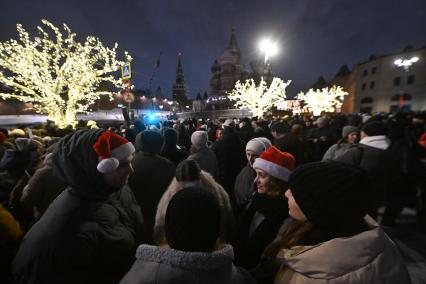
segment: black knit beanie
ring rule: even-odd
[[[310,222],[318,228],[330,229],[337,230],[343,227],[361,222],[367,211],[370,192],[369,181],[365,171],[358,167],[348,164],[333,161],[308,163],[299,167],[291,174],[289,181],[290,188],[297,204]]]
[[[163,145],[164,139],[162,135],[159,132],[151,130],[146,130],[142,132],[141,132],[136,136],[135,143],[135,148],[140,151],[149,153],[154,154],[160,154]]]
[[[171,146],[176,147],[177,141],[178,136],[176,130],[175,130],[172,128],[166,128],[163,135],[164,137],[164,144],[168,146]]]
[[[361,131],[365,132],[368,136],[379,136],[386,135],[388,134],[388,130],[386,125],[383,123],[379,121],[373,121],[365,124],[361,129]]]
[[[201,188],[184,188],[175,194],[168,205],[165,218],[165,227],[166,239],[171,248],[182,251],[197,252],[209,252],[213,250],[215,243],[219,236],[221,216],[219,203],[216,197],[210,192]]]

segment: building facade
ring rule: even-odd
[[[408,111],[412,110],[417,111],[426,109],[426,47],[415,49],[407,47],[401,52],[385,55],[377,57],[371,56],[368,61],[357,64],[352,71],[355,82],[355,111],[368,113],[377,112],[395,112],[399,110]],[[418,58],[417,62],[412,62],[411,66],[399,67],[395,64],[395,60],[409,60],[414,58]]]
[[[207,100],[206,109],[222,109],[233,108],[234,103],[227,99],[228,93],[234,89],[237,81],[241,81],[243,82],[248,79],[254,79],[256,83],[260,82],[262,76],[266,82],[271,82],[273,77],[271,65],[266,63],[262,60],[253,60],[247,65],[242,64],[242,58],[240,50],[237,43],[235,28],[232,27],[228,43],[225,50],[219,58],[215,59],[211,68],[210,91],[210,98]]]
[[[351,71],[345,64],[340,68],[332,80],[327,81],[321,76],[312,88],[316,89],[336,85],[341,86],[348,94],[344,99],[341,111],[345,113],[350,113],[359,112],[363,113],[386,112],[409,111],[418,111],[426,109],[426,47],[414,49],[409,46],[400,52],[384,55],[376,57],[371,55],[368,60],[354,66]],[[409,62],[405,66],[398,66],[395,61],[397,60]]]

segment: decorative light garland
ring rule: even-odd
[[[246,80],[245,83],[237,82],[234,89],[229,94],[229,99],[235,101],[236,101],[235,106],[241,109],[249,109],[254,116],[261,117],[270,109],[285,101],[286,97],[286,88],[291,82],[290,80],[285,82],[279,78],[274,78],[269,86],[267,84],[262,78],[260,83],[257,87],[253,79]]]
[[[297,99],[302,102],[306,106],[302,107],[304,112],[312,112],[314,116],[319,116],[323,112],[335,112],[337,108],[341,108],[343,101],[345,95],[348,95],[348,93],[344,91],[342,87],[338,86],[334,86],[330,88],[327,87],[322,89],[313,90],[315,89],[309,89],[307,93],[300,92],[297,96]]]
[[[48,119],[52,120],[61,128],[76,124],[76,113],[88,113],[88,108],[98,99],[101,94],[107,94],[112,101],[112,92],[98,90],[101,82],[108,82],[119,89],[123,80],[114,78],[111,73],[119,69],[125,62],[116,59],[117,42],[112,49],[103,46],[98,38],[89,35],[83,43],[75,41],[76,34],[72,32],[66,24],[63,24],[64,34],[50,22],[43,19],[42,23],[51,30],[56,38],[51,40],[48,33],[38,25],[39,36],[31,39],[28,33],[21,25],[17,23],[17,29],[19,36],[19,41],[12,39],[0,44],[0,82],[11,88],[13,93],[0,93],[0,98],[7,99],[16,99],[23,102],[32,104],[37,113],[48,114]],[[125,51],[125,61],[131,61],[131,56]]]
[[[229,101],[229,98],[226,96],[211,96],[213,97],[209,97],[206,102],[208,103],[219,102]]]

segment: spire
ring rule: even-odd
[[[176,72],[176,81],[172,88],[173,98],[179,102],[179,104],[183,105],[186,104],[187,99],[186,92],[186,86],[184,77],[182,59],[181,61],[182,54],[178,52],[178,62]]]
[[[238,45],[236,39],[235,33],[235,29],[234,26],[231,26],[231,34],[228,43],[227,49],[230,50],[239,50]]]
[[[318,79],[312,86],[313,89],[321,89],[327,87],[329,87],[329,83],[325,80],[323,76],[320,76]]]
[[[181,60],[182,53],[179,52],[178,55],[178,62],[177,71],[177,75],[180,74],[182,74],[183,77],[183,68]]]
[[[181,59],[182,53],[179,52],[178,55],[178,62],[176,74],[176,84],[185,84],[184,76],[183,67]]]
[[[351,73],[351,72],[347,65],[345,64],[341,66],[338,72],[335,76],[335,78],[339,77],[343,77],[346,76]]]

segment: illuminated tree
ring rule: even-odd
[[[116,80],[111,73],[117,70],[125,63],[116,59],[116,52],[117,44],[111,49],[103,46],[99,39],[89,35],[82,44],[75,41],[76,34],[71,32],[70,28],[65,24],[63,25],[64,33],[47,20],[42,20],[43,24],[49,28],[49,32],[54,35],[53,40],[42,27],[38,27],[39,36],[32,39],[22,26],[18,24],[19,41],[12,39],[0,44],[0,82],[13,89],[12,93],[0,93],[0,98],[13,99],[32,104],[34,109],[39,113],[45,114],[60,127],[65,127],[69,125],[75,125],[77,113],[88,111],[88,107],[98,99],[100,94],[108,94],[112,100],[112,93],[107,91],[101,91],[100,85],[106,83],[116,87],[120,87],[121,79]],[[126,60],[131,60],[130,56],[125,52]]]
[[[292,82],[290,80],[285,82],[279,78],[273,78],[273,79],[269,87],[262,77],[260,84],[256,85],[253,79],[246,80],[245,83],[237,82],[234,89],[229,95],[230,100],[236,101],[235,106],[242,109],[248,109],[256,117],[262,117],[270,108],[275,107],[280,103],[285,100],[286,96],[285,88]]]
[[[319,89],[315,90],[310,88],[306,94],[301,92],[297,95],[297,99],[302,102],[304,105],[303,112],[312,112],[316,116],[321,115],[321,112],[335,112],[337,108],[341,107],[343,102],[344,96],[349,94],[340,87],[338,86],[334,86],[331,88],[325,87],[327,88]]]

